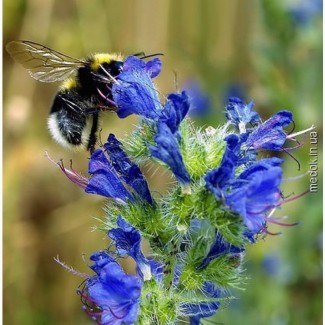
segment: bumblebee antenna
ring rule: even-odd
[[[156,56],[162,56],[165,54],[161,53],[157,53],[149,55],[144,55],[144,52],[143,54],[142,52],[143,56],[141,57],[139,56],[140,59],[144,59]]]

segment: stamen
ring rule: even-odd
[[[55,257],[54,256],[54,260],[69,272],[75,275],[86,278],[86,279],[89,278],[89,275],[84,273],[79,272],[74,269],[70,266],[69,266],[65,263],[60,260],[59,257],[59,256]]]
[[[301,167],[300,162],[297,160],[299,159],[297,159],[284,148],[283,151],[287,153],[291,158],[295,160],[298,166],[298,171],[300,171]]]
[[[85,177],[78,173],[72,169],[72,162],[71,165],[71,170],[65,168],[64,165],[62,158],[57,164],[59,167],[67,177],[70,180],[78,186],[84,189],[87,187],[88,183],[88,178]]]
[[[277,221],[276,218],[267,218],[267,220],[266,218],[267,222],[278,225],[283,226],[289,227],[298,225],[299,223],[300,222],[289,223],[285,223]]]
[[[271,232],[266,228],[262,231],[269,235],[275,236],[280,235],[282,235],[282,232]]]
[[[297,137],[299,135],[304,134],[317,128],[313,125],[309,128],[292,134],[290,134],[286,137],[289,139],[291,139]]]
[[[280,206],[284,204],[295,200],[300,198],[309,193],[310,193],[310,190],[306,190],[306,191],[289,199],[286,199],[281,202],[276,206]]]
[[[114,107],[117,107],[117,104],[112,100],[103,94],[99,88],[97,88],[97,90],[100,96],[111,105]]]

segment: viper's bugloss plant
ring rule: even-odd
[[[191,108],[192,100],[185,91],[171,94],[162,99],[152,80],[161,72],[161,62],[157,58],[147,62],[132,56],[126,59],[123,71],[116,79],[111,90],[110,105],[113,101],[119,117],[124,118],[132,114],[140,115],[139,124],[133,133],[124,139],[117,140],[113,134],[109,135],[106,143],[92,153],[88,167],[89,177],[85,177],[59,163],[63,173],[87,193],[100,195],[109,199],[104,207],[105,217],[97,229],[106,233],[110,241],[106,248],[90,256],[92,272],[78,289],[87,314],[99,324],[176,324],[180,322],[199,324],[201,319],[214,315],[222,305],[226,305],[232,298],[229,288],[243,288],[248,281],[243,271],[243,259],[247,245],[255,244],[270,233],[267,226],[271,223],[283,226],[282,217],[274,217],[275,211],[296,197],[285,198],[280,187],[283,180],[282,159],[272,156],[272,152],[289,152],[295,145],[286,146],[287,140],[294,141],[297,135],[285,129],[294,123],[290,111],[282,110],[264,122],[254,108],[254,102],[246,104],[239,98],[230,97],[225,112],[228,123],[218,128],[197,129],[187,115]],[[174,175],[175,180],[164,197],[151,190],[139,166],[150,161],[162,165]],[[133,258],[136,266],[134,274],[127,274],[118,262],[125,257]],[[140,245],[145,240],[150,244],[150,250],[144,254]],[[267,150],[267,159],[260,154]]]

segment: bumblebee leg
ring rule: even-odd
[[[92,122],[92,126],[90,132],[88,141],[87,150],[89,150],[91,155],[94,151],[97,140],[98,122],[99,118],[99,114],[100,113],[96,112],[92,114],[93,119]]]

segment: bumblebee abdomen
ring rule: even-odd
[[[87,114],[85,104],[85,99],[80,97],[77,91],[73,89],[69,91],[66,89],[62,89],[55,97],[48,119],[48,127],[53,138],[60,144],[66,147],[75,149],[82,148],[90,149],[90,141],[92,141],[97,130],[97,126],[94,130],[93,124],[94,122],[94,118],[93,114]],[[97,122],[97,115],[96,117],[96,124]]]

